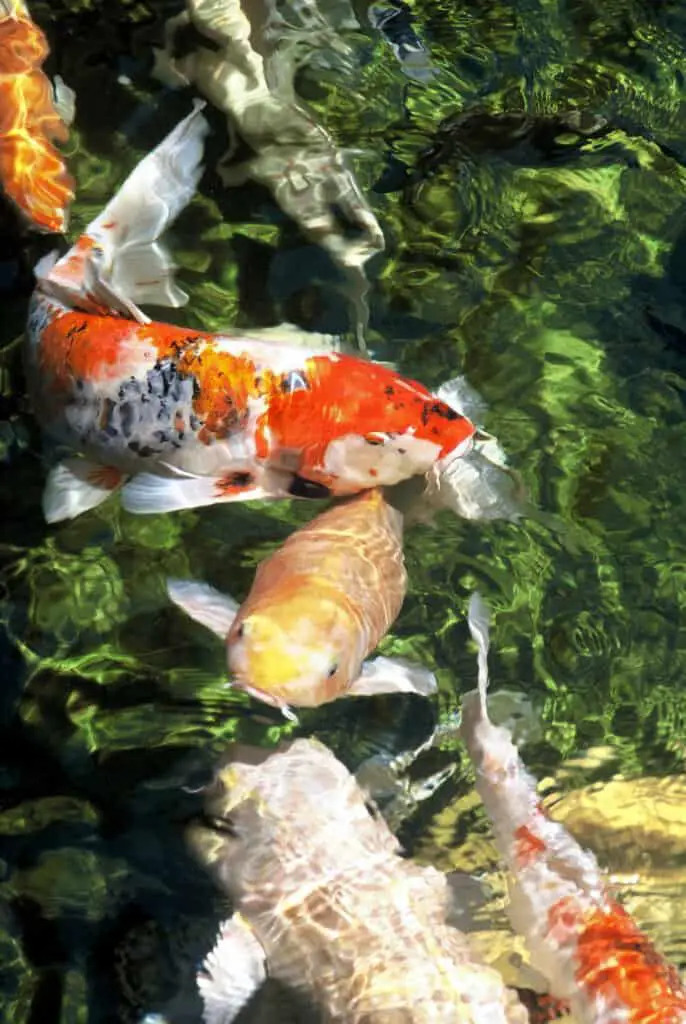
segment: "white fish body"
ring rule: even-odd
[[[507,871],[510,894],[508,913],[514,929],[525,938],[534,968],[544,976],[554,997],[569,1002],[578,1024],[648,1024],[684,1024],[686,1020],[686,992],[675,968],[664,959],[618,903],[612,898],[594,854],[582,848],[563,826],[549,818],[538,798],[535,779],[526,771],[508,730],[491,724],[487,708],[489,625],[487,608],[477,593],[470,601],[469,626],[479,649],[479,687],[464,698],[460,731],[476,770],[476,787],[492,824],[496,846]]]

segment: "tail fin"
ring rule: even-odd
[[[468,610],[468,624],[471,635],[478,647],[478,696],[482,717],[487,718],[487,693],[489,681],[488,665],[487,661],[490,644],[490,612],[484,600],[478,592],[474,592],[470,599]]]
[[[173,281],[174,262],[160,240],[163,233],[191,200],[202,172],[203,142],[209,128],[200,111],[206,104],[202,101],[196,101],[192,112],[149,154],[137,166],[102,212],[88,227],[76,244],[41,282],[42,287],[75,306],[88,309],[94,304],[144,322],[148,319],[136,308],[138,302],[169,306],[182,306],[189,298]]]

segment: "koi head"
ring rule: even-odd
[[[317,883],[312,871],[327,870],[327,859],[340,869],[346,855],[359,864],[360,853],[367,848],[397,851],[397,841],[379,815],[370,811],[368,799],[344,765],[320,742],[310,738],[281,743],[275,750],[237,744],[230,746],[204,796],[205,828],[195,828],[188,837],[202,859],[217,873],[221,884],[235,897],[266,883],[281,896],[302,885]],[[331,841],[339,834],[340,842]]]
[[[262,701],[275,705],[316,706],[331,700],[346,690],[357,674],[364,652],[358,656],[355,621],[343,598],[326,586],[309,581],[299,589],[297,579],[284,587],[270,591],[268,599],[238,615],[227,638],[228,665],[234,684]]]
[[[272,445],[284,453],[300,452],[299,473],[304,477],[323,483],[334,493],[341,494],[376,485],[391,485],[415,475],[426,473],[439,459],[469,450],[475,430],[471,421],[416,382],[403,377],[389,368],[347,355],[333,353],[313,356],[305,360],[302,369],[281,375],[270,399],[267,416]]]

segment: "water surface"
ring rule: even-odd
[[[686,141],[686,13],[681,2],[514,0],[510,3],[416,0],[416,30],[430,49],[435,75],[425,84],[409,80],[389,46],[369,28],[349,36],[356,59],[344,74],[304,73],[298,87],[341,146],[360,151],[350,159],[386,234],[386,252],[371,261],[370,345],[431,387],[463,371],[489,404],[487,427],[499,436],[537,503],[559,524],[468,524],[449,516],[407,530],[410,589],[402,614],[381,650],[421,659],[441,680],[435,716],[447,716],[475,681],[475,655],[463,620],[469,591],[477,584],[494,608],[492,683],[527,698],[523,753],[556,810],[612,871],[629,908],[679,966],[686,964],[686,832],[682,776],[686,747],[685,643],[686,522],[683,505],[686,440]],[[225,908],[183,847],[182,828],[198,799],[180,788],[203,775],[231,737],[266,744],[291,731],[276,714],[225,690],[222,646],[169,606],[163,587],[166,575],[201,577],[241,599],[259,561],[320,507],[303,503],[239,506],[146,517],[127,516],[113,501],[71,523],[46,527],[39,507],[44,475],[40,437],[25,402],[15,340],[23,327],[32,262],[56,240],[11,237],[0,253],[2,575],[2,873],[0,1016],[14,1022],[128,1021],[175,990],[179,963],[200,956]],[[328,258],[284,218],[266,191],[252,184],[226,191],[209,172],[195,201],[174,228],[172,243],[191,302],[173,318],[196,328],[266,326],[286,319],[308,329],[343,332],[352,328],[344,278]],[[189,109],[190,93],[174,94],[150,78],[150,50],[175,4],[63,2],[31,5],[54,47],[49,67],[77,91],[77,118],[67,153],[79,188],[70,228],[74,236],[99,210],[135,163]],[[417,777],[458,761],[454,777],[404,821],[406,847],[428,863],[486,871],[496,894],[482,927],[504,927],[494,853],[459,745],[449,742],[414,766]],[[379,697],[303,713],[300,730],[323,737],[352,769],[378,751],[400,751],[429,733],[433,710],[407,699]],[[209,166],[226,147],[223,118],[215,116]]]

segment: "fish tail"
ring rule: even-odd
[[[192,112],[151,152],[136,166],[113,198],[71,249],[40,282],[43,288],[79,308],[92,309],[93,304],[146,322],[147,318],[138,310],[137,303],[171,306],[182,306],[189,297],[173,281],[174,264],[170,254],[159,239],[192,198],[203,170],[202,163],[203,147],[208,125],[201,112],[205,102],[196,101]]]

